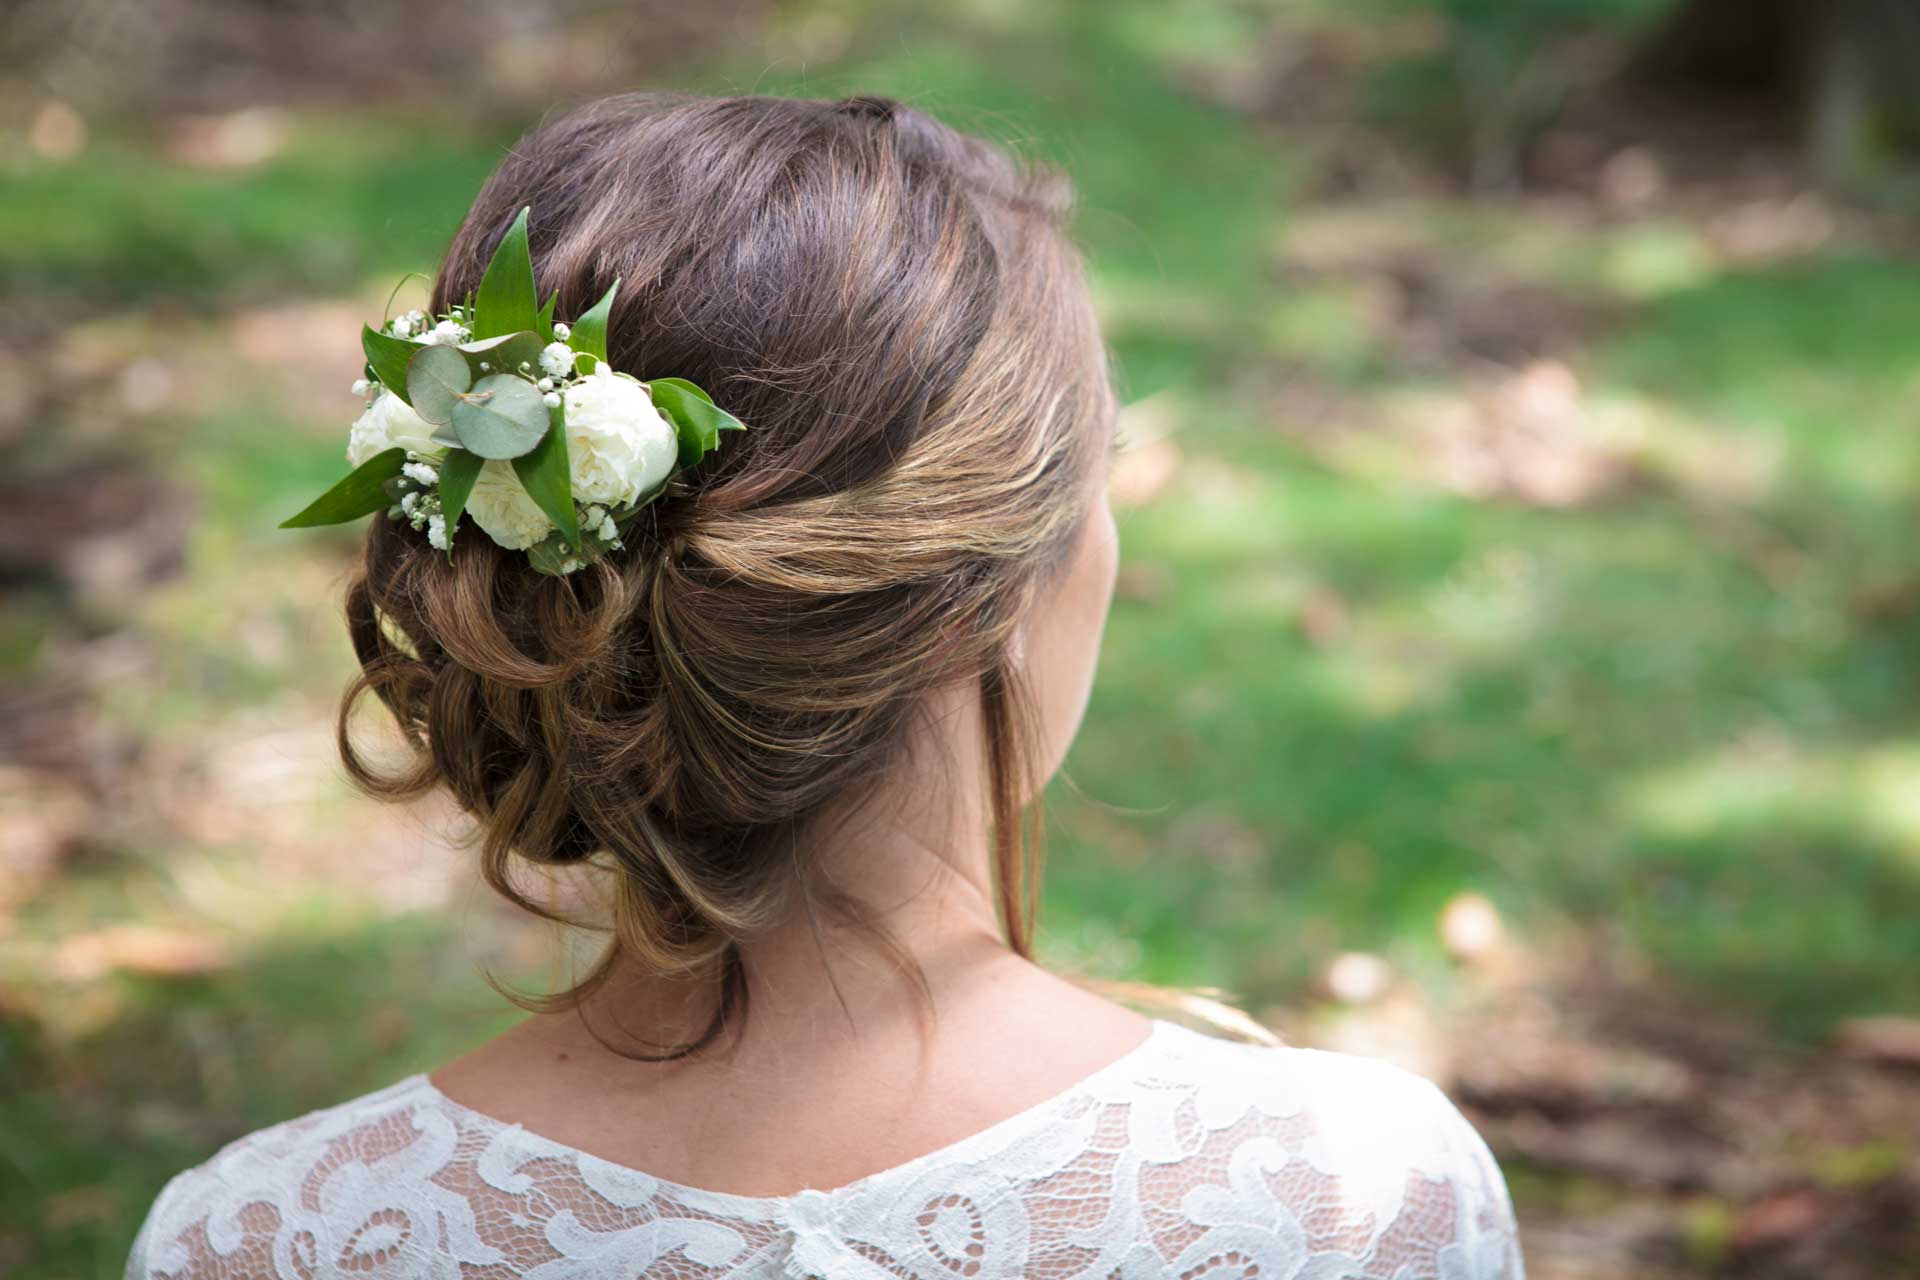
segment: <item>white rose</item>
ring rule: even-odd
[[[646,389],[637,380],[615,373],[602,361],[593,373],[565,390],[565,420],[573,497],[579,502],[621,506],[634,500],[665,478],[677,460],[678,442],[674,427],[656,410]]]
[[[499,545],[515,550],[531,547],[545,538],[554,528],[553,523],[528,494],[509,461],[489,460],[482,465],[464,510]]]
[[[349,463],[356,467],[389,448],[398,447],[437,459],[445,453],[445,447],[431,439],[433,427],[389,389],[382,388],[381,393],[352,426],[347,453]]]

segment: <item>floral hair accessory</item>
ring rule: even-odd
[[[674,476],[696,465],[720,444],[722,431],[745,429],[740,421],[714,405],[707,392],[683,378],[640,379],[611,369],[606,352],[608,318],[619,282],[570,326],[552,320],[557,293],[538,306],[523,207],[493,255],[476,293],[441,316],[403,313],[378,330],[364,326],[365,375],[352,391],[369,399],[351,430],[346,455],[354,470],[280,528],[341,524],[380,511],[409,524],[450,555],[462,514],[500,546],[525,551],[536,571],[564,576],[623,546],[622,535]]]

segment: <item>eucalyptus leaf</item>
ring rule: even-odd
[[[437,427],[452,424],[454,406],[473,383],[473,375],[465,355],[450,347],[435,345],[418,348],[408,365],[405,384],[410,403],[422,419]]]
[[[413,342],[374,330],[371,326],[363,325],[362,346],[374,376],[381,384],[411,405],[407,384],[407,368],[413,356],[422,348]]]
[[[469,329],[476,340],[533,329],[538,325],[539,307],[530,257],[527,227],[529,208],[523,206],[501,240],[484,274],[474,300]]]
[[[550,410],[550,429],[531,451],[513,459],[513,467],[527,493],[554,523],[569,545],[577,546],[580,540],[572,494],[563,405]]]
[[[483,340],[461,344],[457,349],[465,355],[473,377],[478,378],[488,373],[521,373],[536,379],[540,376],[538,361],[544,345],[534,331],[524,330]],[[522,364],[529,366],[526,370],[519,369]]]
[[[617,277],[613,284],[593,307],[574,321],[568,340],[569,345],[578,353],[590,355],[601,361],[608,360],[607,337],[611,308],[621,280]]]
[[[347,522],[387,508],[391,501],[385,491],[385,482],[400,474],[406,460],[406,450],[396,447],[384,451],[367,460],[302,511],[282,522],[280,528],[314,527]]]
[[[701,388],[683,378],[654,378],[647,382],[654,405],[673,422],[679,441],[678,465],[683,468],[694,466],[708,453],[719,447],[721,430],[744,430],[744,423],[713,404],[711,397]]]
[[[549,413],[539,389],[523,378],[506,374],[490,374],[474,383],[472,389],[458,400],[453,409],[453,426],[463,447],[485,458],[502,459],[517,458],[532,450],[549,430]]]
[[[452,448],[439,467],[439,493],[450,558],[456,527],[485,460],[464,448]]]

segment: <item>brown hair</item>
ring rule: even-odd
[[[860,902],[795,866],[796,835],[831,804],[858,796],[897,761],[911,716],[944,681],[977,679],[984,716],[998,907],[1009,945],[1030,956],[1039,864],[1033,714],[1008,645],[1037,588],[1073,546],[1115,398],[1080,255],[1067,230],[1074,194],[1063,175],[885,97],[832,101],[646,93],[601,100],[548,122],[521,141],[484,186],[451,245],[432,292],[436,312],[472,291],[517,210],[530,205],[529,239],[541,297],[558,290],[558,316],[577,316],[619,279],[608,339],[614,368],[690,377],[750,427],[654,503],[621,552],[566,578],[547,577],[469,528],[449,561],[400,524],[375,520],[346,607],[361,670],[340,706],[339,749],[354,780],[381,798],[410,798],[443,783],[479,823],[483,872],[494,889],[533,912],[560,917],[514,884],[515,862],[604,865],[614,871],[610,947],[587,978],[536,1007],[576,1004],[624,956],[652,972],[718,979],[721,999],[705,1034],[663,1056],[704,1048],[745,1005],[740,941],[785,917],[799,888],[859,919]],[[348,741],[348,719],[368,691],[389,708],[414,751],[409,766],[382,773]]]

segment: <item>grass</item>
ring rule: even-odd
[[[450,192],[473,192],[498,160],[510,138],[478,137],[455,121],[388,119],[371,112],[304,120],[280,155],[256,170],[224,171],[189,168],[171,159],[148,138],[106,139],[77,163],[44,160],[18,148],[0,167],[10,197],[0,204],[0,292],[52,301],[61,310],[177,300],[190,303],[302,292],[334,292],[372,276],[395,276],[433,262],[449,240],[467,201],[447,199]]]
[[[1228,57],[1238,29],[1226,18],[1166,29],[1162,6],[981,6],[970,20],[915,17],[826,67],[717,69],[712,87],[820,95],[856,89],[893,93],[958,123],[1012,136],[1071,170],[1082,192],[1081,234],[1129,393],[1167,412],[1185,463],[1167,494],[1122,518],[1125,561],[1163,585],[1117,602],[1095,699],[1056,800],[1046,939],[1051,954],[1151,980],[1226,984],[1256,1004],[1287,999],[1336,951],[1368,949],[1443,984],[1434,914],[1463,889],[1488,893],[1523,931],[1604,921],[1696,1000],[1763,1017],[1785,1043],[1809,1042],[1846,1014],[1920,1009],[1920,756],[1907,725],[1920,658],[1909,606],[1920,415],[1920,266],[1851,248],[1751,270],[1722,265],[1685,222],[1580,234],[1523,205],[1488,209],[1437,201],[1400,211],[1412,247],[1465,279],[1519,280],[1610,308],[1611,325],[1564,353],[1587,397],[1641,424],[1630,482],[1572,508],[1469,498],[1436,483],[1416,446],[1376,427],[1405,399],[1455,395],[1454,372],[1406,359],[1339,281],[1282,283],[1273,258],[1305,211],[1291,193],[1307,157],[1179,88],[1171,63]],[[475,974],[461,913],[442,907],[394,912],[344,874],[332,897],[280,902],[275,880],[248,872],[244,835],[210,849],[137,832],[45,890],[0,972],[23,1014],[0,1019],[0,1140],[0,1269],[23,1278],[115,1274],[140,1215],[166,1177],[238,1134],[445,1059],[507,1017]],[[0,286],[80,310],[121,310],[163,329],[182,304],[213,309],[302,292],[338,297],[430,264],[505,140],[368,115],[304,120],[281,157],[241,175],[193,172],[133,135],[101,142],[77,164],[9,158],[0,220]],[[224,731],[262,711],[320,720],[348,665],[331,599],[342,541],[275,534],[272,520],[337,468],[337,421],[262,419],[239,399],[166,417],[153,461],[203,497],[187,575],[125,608],[121,619],[157,651],[155,664],[119,683],[108,716],[161,742]],[[50,979],[28,962],[66,933],[128,918],[202,928],[208,874],[250,894],[239,965],[182,982]],[[1270,395],[1277,381],[1332,388],[1369,443],[1362,454],[1316,449]],[[9,670],[63,633],[45,600],[4,633]],[[1344,622],[1330,641],[1302,623],[1316,600],[1336,600]]]

